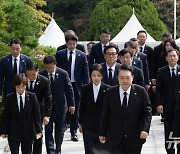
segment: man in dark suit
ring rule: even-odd
[[[51,116],[49,120],[49,122],[45,127],[45,134],[46,148],[47,154],[60,154],[61,152],[61,145],[63,141],[64,133],[64,128],[65,118],[67,110],[72,114],[74,114],[75,108],[74,100],[74,96],[72,86],[70,80],[66,71],[57,67],[56,66],[56,61],[54,56],[45,56],[44,61],[45,69],[44,69],[38,73],[42,75],[49,79],[51,83],[52,101],[52,111]],[[54,149],[54,145],[53,130],[53,124],[55,124],[55,129],[54,134],[56,146],[56,149]]]
[[[8,55],[2,58],[0,62],[0,102],[2,102],[2,93],[4,97],[4,100],[8,94],[14,91],[15,91],[13,87],[12,80],[13,82],[13,77],[17,74],[21,73],[25,73],[26,69],[26,63],[30,61],[31,59],[25,55],[21,54],[21,47],[22,45],[20,40],[18,39],[14,39],[10,42],[10,46],[11,54]]]
[[[102,29],[100,32],[100,42],[92,46],[91,53],[89,56],[89,68],[91,68],[91,67],[94,63],[98,63],[99,64],[105,62],[104,55],[104,50],[105,46],[109,46],[108,45],[113,43],[108,42],[110,41],[110,31],[107,29]]]
[[[16,91],[8,95],[6,99],[6,100],[3,123],[2,136],[3,138],[7,137],[10,148],[11,153],[14,154],[19,154],[19,148],[21,143],[21,148],[22,154],[31,154],[32,150],[32,142],[35,137],[38,139],[42,136],[42,131],[40,117],[40,111],[38,101],[35,94],[27,91],[26,90],[27,83],[28,81],[25,75],[26,74],[17,74],[19,75],[15,75],[13,83],[15,87]]]
[[[37,73],[39,72],[39,71],[37,63],[30,61],[32,62],[28,62],[26,66],[26,75],[28,79],[28,83],[27,90],[36,94],[39,104],[40,108],[41,118],[41,123],[45,125],[46,125],[49,123],[49,119],[51,115],[52,101],[52,96],[50,87],[50,83],[48,79],[45,77]],[[33,148],[33,154],[41,154],[42,152],[42,137],[37,140],[38,139],[34,139]]]
[[[86,53],[84,46],[80,44],[77,44],[76,48],[81,51],[85,53]],[[68,30],[64,33],[64,37],[65,37],[70,34],[76,35],[74,34],[76,33],[72,30]],[[57,51],[62,50],[67,48],[67,45],[65,44],[63,45],[58,47],[57,50]]]
[[[177,63],[179,59],[179,54],[177,50],[175,49],[171,49],[166,52],[166,60],[168,63],[168,65],[163,67],[159,69],[157,78],[156,87],[156,96],[157,110],[159,113],[163,113],[164,117],[164,121],[165,141],[165,148],[167,152],[167,154],[175,154],[174,144],[171,145],[171,147],[168,147],[169,144],[168,141],[172,141],[172,139],[169,139],[170,134],[173,130],[173,125],[175,113],[176,105],[180,103],[178,101],[177,103],[179,97],[180,87],[180,67]],[[179,154],[180,150],[178,146],[177,152],[178,150],[178,154]]]
[[[122,64],[126,64],[132,67],[134,76],[133,80],[133,84],[137,84],[141,86],[144,86],[144,80],[141,70],[137,68],[134,66],[132,66],[132,61],[133,59],[133,53],[127,49],[122,49],[119,53],[119,59],[121,63]]]
[[[69,34],[71,35],[67,35],[65,39],[65,41],[66,39],[67,49],[62,50],[58,51],[56,55],[57,67],[59,67],[67,71],[72,84],[75,98],[75,112],[72,116],[71,114],[71,121],[70,125],[71,139],[73,141],[78,141],[77,132],[78,123],[79,115],[79,106],[81,89],[82,85],[89,83],[89,69],[86,54],[77,49],[76,48],[77,41],[78,39],[76,35]]]
[[[151,59],[154,51],[153,50],[151,47],[145,44],[147,39],[147,35],[146,31],[142,30],[138,32],[137,35],[137,39],[139,40],[138,44],[139,42],[139,49],[138,51],[143,53],[147,55],[147,58],[149,70],[150,80],[152,77],[152,66]]]
[[[138,51],[138,39],[134,38],[132,38],[129,40],[133,42],[135,46],[133,47],[135,47],[134,50],[134,57],[135,57],[142,61],[143,66],[143,70],[144,78],[145,87],[148,91],[150,84],[149,69],[148,65],[147,56],[147,55],[143,53]]]
[[[117,60],[118,55],[119,51],[120,50],[116,47],[118,46],[113,45],[109,45],[105,47],[104,52],[104,56],[105,62],[103,63],[101,63],[102,68],[103,66],[103,71],[104,73],[102,81],[107,84],[111,86],[118,85],[117,72],[120,66],[120,64],[116,62]]]
[[[146,91],[143,87],[136,85],[132,85],[133,77],[133,72],[132,67],[123,63],[120,68],[118,73],[118,77],[119,85],[108,89],[105,98],[105,104],[103,110],[100,127],[99,135],[99,139],[102,144],[106,143],[109,147],[109,154],[141,154],[142,144],[145,142],[148,135],[151,122],[151,105]]]

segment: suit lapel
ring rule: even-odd
[[[12,99],[16,101],[14,102],[15,104],[14,103],[15,107],[14,109],[16,110],[16,112],[20,113],[19,110],[19,106],[18,105],[16,92],[15,92]]]
[[[97,98],[96,103],[98,103],[98,102],[102,96],[104,91],[103,88],[103,86],[104,88],[103,83],[101,83],[100,87]]]
[[[40,83],[39,76],[38,74],[36,81],[34,85],[34,91],[36,91],[37,90]]]
[[[133,85],[132,84],[131,89],[129,97],[128,104],[126,112],[127,115],[130,110],[131,108],[132,110],[132,107],[133,103],[132,103],[134,98],[135,98],[137,94],[135,90]]]
[[[27,110],[25,109],[29,107],[27,107],[29,103],[29,95],[26,91],[25,93],[25,99],[23,111],[24,113],[24,110]]]
[[[108,75],[106,63],[102,63],[104,64],[102,65],[104,69],[104,80],[103,78],[104,82],[104,83],[108,83]]]
[[[76,53],[75,62],[74,75],[76,71],[77,72],[78,67],[80,60],[81,55],[80,54],[78,50],[75,50]]]
[[[13,76],[13,72],[12,61],[12,56],[10,54],[7,58],[7,63],[10,71]]]
[[[24,72],[25,68],[24,69],[25,65],[25,62],[21,54],[20,53],[20,58],[19,69],[19,73],[20,73]]]

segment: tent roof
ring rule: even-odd
[[[45,28],[44,34],[41,35],[38,41],[40,45],[47,46],[55,47],[56,48],[64,44],[65,44],[65,40],[63,31],[62,31],[53,18],[52,18],[49,24],[46,29]]]
[[[111,41],[112,42],[126,42],[130,40],[132,38],[136,38],[137,36],[138,31],[143,30],[145,30],[140,23],[134,13],[133,13],[131,17],[124,27],[123,28]],[[156,42],[147,32],[147,38],[146,42]]]
[[[174,41],[179,42],[180,42],[180,38],[179,38]]]

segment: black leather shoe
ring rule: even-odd
[[[75,142],[79,141],[78,140],[78,139],[77,135],[71,135],[71,140]]]

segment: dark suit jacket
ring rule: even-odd
[[[105,100],[105,104],[103,110],[101,122],[100,127],[100,136],[105,136],[107,140],[107,143],[112,147],[120,146],[119,145],[123,137],[126,136],[129,143],[131,147],[137,147],[141,145],[146,141],[142,139],[140,139],[140,132],[143,131],[149,132],[149,130],[151,122],[151,105],[149,100],[148,95],[144,88],[137,85],[132,85],[131,88],[126,114],[124,115],[121,108],[121,105],[119,93],[119,86],[116,86],[108,89],[106,93]]]
[[[117,77],[118,73],[118,69],[119,69],[121,65],[118,63],[116,63],[115,69],[114,76],[112,80],[112,86],[116,85],[120,85],[119,84]],[[104,83],[110,85],[109,83],[108,76],[107,67],[105,62],[103,63],[101,63],[101,65],[103,68],[104,76],[102,80]]]
[[[144,86],[144,79],[142,73],[142,71],[138,68],[134,66],[132,66],[134,75],[133,84],[137,84],[141,86]]]
[[[86,53],[84,46],[80,44],[77,44],[76,48],[81,51],[85,53]],[[58,47],[57,50],[57,51],[62,50],[67,48],[67,45],[65,44],[63,45]]]
[[[135,57],[133,57],[132,65],[140,69],[142,72],[143,74],[143,64],[141,60]]]
[[[153,70],[152,66],[153,68],[152,63],[151,59],[154,51],[153,48],[149,47],[151,46],[145,45],[144,52],[147,56],[148,65],[149,67],[149,71],[150,79],[152,79],[152,68]]]
[[[96,44],[92,46],[91,52],[89,56],[89,68],[91,68],[94,63],[96,63],[100,64],[104,62],[105,62],[104,55],[104,51],[102,51],[102,49],[101,42],[97,43]],[[113,44],[114,46],[114,44],[110,42],[110,44]]]
[[[13,85],[12,80],[13,82],[13,75],[12,60],[12,56],[10,53],[10,55],[3,57],[0,62],[0,94],[2,97],[2,92],[5,97],[8,96],[6,95],[14,91]],[[25,73],[26,69],[26,63],[30,61],[31,59],[25,55],[21,54],[20,53],[20,58],[19,73]]]
[[[89,70],[86,54],[77,49],[76,50],[75,67],[74,71],[75,81],[76,88],[79,94],[80,94],[82,84],[83,85],[89,83]],[[65,50],[61,50],[56,53],[56,55],[57,67],[61,68],[67,71],[68,73],[68,64],[67,49],[63,49]]]
[[[61,116],[66,114],[67,110],[67,105],[70,106],[75,106],[74,103],[74,96],[72,86],[67,72],[57,67],[56,67],[54,88],[52,92],[52,107],[53,105],[52,111],[57,117],[61,117]],[[46,70],[44,68],[43,70],[38,73],[48,78],[48,74]]]
[[[103,108],[104,104],[104,99],[105,93],[107,89],[109,86],[103,83],[101,83],[101,84],[98,95],[96,102],[94,102],[93,88],[93,84],[91,83],[88,84],[84,86],[83,87],[81,93],[80,110],[79,122],[82,126],[83,130],[92,130],[92,129],[98,132]]]
[[[45,77],[39,74],[37,77],[33,92],[36,94],[40,107],[41,117],[41,119],[42,121],[45,116],[49,117],[51,116],[52,100],[52,96],[50,86],[50,81]],[[27,89],[28,91],[28,86]]]
[[[17,97],[16,92],[14,92],[8,95],[6,100],[5,107],[4,115],[3,124],[2,134],[7,134],[8,136],[8,140],[15,141],[26,141],[34,139],[36,133],[41,133],[42,129],[41,127],[40,112],[38,101],[35,94],[30,92],[26,91],[25,96],[25,103],[24,108],[22,112],[22,114],[20,114],[17,101]],[[35,127],[35,131],[34,129]]]
[[[177,73],[175,85],[173,87],[171,80],[171,76],[169,68],[169,66],[168,65],[159,69],[158,74],[156,85],[156,98],[157,106],[159,105],[163,105],[164,110],[164,114],[169,113],[174,113],[175,111],[175,107],[178,102],[177,101],[180,94],[180,67],[178,64],[177,67]]]
[[[149,85],[150,79],[149,74],[149,70],[147,58],[147,55],[143,53],[139,52],[137,54],[137,58],[141,60],[142,62],[143,68],[143,72],[144,76],[143,74],[144,78],[144,81],[145,85]]]

